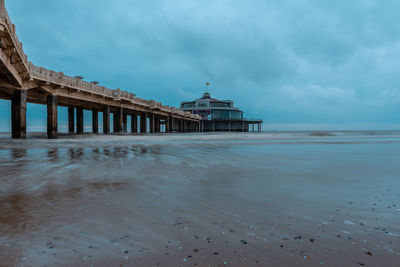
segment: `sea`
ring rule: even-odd
[[[400,131],[270,131],[258,133],[208,133],[141,135],[92,135],[74,136],[62,135],[56,140],[47,140],[43,134],[30,134],[28,140],[11,140],[8,134],[0,134],[0,266],[400,266]]]

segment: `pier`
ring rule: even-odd
[[[162,103],[152,100],[141,99],[132,93],[118,89],[114,90],[101,86],[96,82],[85,82],[82,76],[71,77],[58,72],[39,67],[28,61],[28,57],[24,52],[22,43],[18,39],[15,26],[12,22],[5,7],[5,0],[0,0],[0,99],[11,100],[11,109],[12,139],[26,138],[26,125],[27,103],[31,103],[47,105],[47,134],[49,139],[56,139],[58,132],[57,111],[59,106],[68,107],[68,128],[70,134],[84,134],[84,110],[92,110],[92,130],[94,134],[99,134],[98,116],[101,111],[103,115],[103,134],[111,133],[110,120],[110,114],[113,114],[113,133],[127,133],[128,116],[131,116],[131,133],[160,133],[162,127],[164,132],[200,132],[200,116],[186,112],[174,107],[162,105]]]

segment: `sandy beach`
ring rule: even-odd
[[[400,258],[400,132],[272,132],[256,134],[210,134],[143,136],[112,136],[64,137],[51,141],[36,136],[25,141],[13,141],[4,137],[0,139],[0,266],[399,266]]]

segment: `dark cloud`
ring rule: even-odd
[[[166,104],[178,106],[180,101],[201,96],[206,79],[212,83],[211,92],[216,98],[233,99],[246,113],[247,117],[262,117],[268,122],[285,123],[400,122],[400,86],[398,80],[400,76],[400,29],[397,25],[397,12],[400,7],[400,2],[392,0],[384,2],[375,0],[331,1],[302,0],[296,1],[210,1],[195,1],[159,0],[151,1],[71,0],[67,1],[55,0],[30,1],[14,0],[7,2],[8,10],[17,27],[18,33],[31,60],[36,64],[72,75],[83,75],[89,80],[99,80],[108,87],[129,90],[144,98],[160,100]]]

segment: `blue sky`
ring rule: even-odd
[[[138,1],[134,0],[34,0],[8,0],[6,4],[29,59],[37,65],[72,75],[82,75],[89,81],[95,80],[108,87],[131,91],[140,97],[161,101],[165,104],[178,106],[181,101],[195,99],[203,94],[205,81],[211,82],[210,92],[216,98],[233,100],[245,113],[246,118],[263,118],[267,124],[346,124],[350,125],[371,124],[400,125],[400,28],[398,22],[399,1],[391,0],[340,0],[334,1],[320,0],[272,1],[260,0],[244,1],[222,0],[186,1],[168,0]],[[32,123],[45,125],[44,108],[30,104]],[[9,102],[0,101],[1,121],[7,121],[9,114]]]

